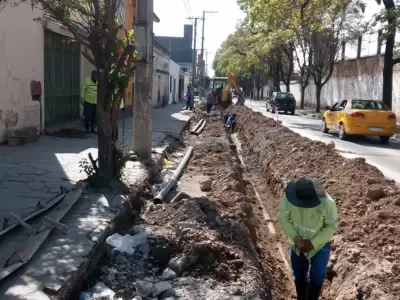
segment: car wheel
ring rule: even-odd
[[[324,133],[328,133],[329,131],[330,130],[326,127],[326,123],[325,119],[322,120],[322,124],[321,131]]]
[[[340,124],[339,127],[339,139],[344,140],[346,140],[348,137],[347,133],[346,135],[344,124]]]
[[[291,113],[291,115],[295,115],[295,110],[292,110]]]
[[[275,109],[272,109],[271,112],[273,114],[275,114]]]
[[[284,114],[287,114],[287,111],[284,111]]]
[[[388,144],[390,139],[390,136],[380,136],[379,139],[380,139],[380,143],[383,144]]]

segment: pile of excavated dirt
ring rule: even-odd
[[[378,169],[368,164],[362,158],[350,159],[343,158],[334,148],[333,144],[329,145],[302,137],[275,121],[245,107],[234,106],[228,110],[237,114],[239,138],[241,142],[245,159],[258,187],[267,186],[273,190],[274,197],[265,200],[270,215],[277,220],[280,198],[288,181],[303,176],[314,177],[321,181],[329,194],[336,200],[340,214],[340,228],[333,241],[333,250],[331,255],[329,281],[323,291],[323,299],[335,299],[391,300],[400,299],[400,222],[400,191],[393,181],[386,179]],[[281,239],[285,238],[281,231]]]
[[[88,285],[87,294],[92,296],[95,285],[114,295],[105,299],[132,300],[148,299],[181,300],[284,300],[293,299],[294,294],[282,264],[274,259],[275,245],[268,237],[268,229],[250,183],[243,179],[243,171],[240,166],[236,153],[222,122],[217,116],[207,117],[207,124],[203,132],[198,136],[186,135],[186,145],[194,147],[193,154],[177,188],[170,193],[182,192],[184,196],[176,202],[168,202],[172,199],[168,196],[165,203],[156,205],[151,201],[145,201],[142,213],[133,220],[134,226],[126,232],[120,232],[121,236],[127,234],[129,239],[134,241],[134,253],[128,254],[110,246],[96,274]],[[167,169],[174,170],[185,152],[184,148],[168,157]],[[192,121],[192,128],[204,114],[200,111]]]

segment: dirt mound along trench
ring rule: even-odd
[[[287,300],[290,292],[282,282],[275,282],[274,279],[283,277],[281,269],[275,268],[276,262],[270,258],[268,266],[259,261],[261,254],[258,244],[264,237],[262,230],[267,230],[262,223],[256,200],[250,190],[251,184],[243,180],[242,173],[234,148],[229,140],[222,122],[217,118],[212,117],[207,119],[207,126],[199,137],[187,135],[187,145],[194,145],[194,153],[183,176],[191,177],[199,173],[209,181],[208,190],[203,197],[192,197],[190,193],[179,202],[154,205],[151,201],[147,201],[141,215],[134,218],[134,227],[119,234],[141,235],[145,233],[147,237],[141,244],[137,246],[133,255],[129,255],[108,247],[107,255],[102,262],[96,278],[93,278],[93,283],[101,281],[116,293],[116,299],[131,299],[136,296],[140,296],[144,299],[200,299],[237,300],[247,299],[255,300],[270,299]],[[180,159],[172,155],[168,158],[171,164],[175,166]],[[193,182],[196,186],[200,186],[201,182]]]
[[[239,138],[242,144],[243,154],[248,165],[258,179],[258,185],[269,185],[276,196],[274,201],[269,201],[267,205],[271,216],[277,217],[279,206],[279,200],[288,181],[303,176],[315,177],[321,181],[329,194],[336,200],[340,215],[340,230],[334,237],[328,278],[332,281],[324,288],[323,295],[324,299],[336,299],[391,300],[400,299],[400,266],[398,258],[400,257],[400,192],[393,181],[385,179],[381,171],[365,162],[363,158],[349,159],[344,158],[330,145],[302,137],[275,121],[245,107],[233,107],[229,110],[237,114]]]

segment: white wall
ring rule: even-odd
[[[169,64],[170,81],[169,92],[169,104],[172,104],[173,101],[178,101],[179,87],[179,75],[180,67],[177,63],[170,59]],[[175,88],[174,85],[174,80],[175,82]]]
[[[169,98],[169,57],[168,53],[156,44],[154,44],[153,51],[154,56],[153,65],[153,90],[152,95],[153,103],[153,107],[159,107],[163,105],[164,99],[167,105],[168,104]]]
[[[44,90],[44,34],[43,27],[39,24],[33,21],[33,18],[41,16],[41,12],[26,4],[22,4],[17,7],[7,7],[1,11],[0,24],[0,68],[2,71],[0,73],[0,142],[4,141],[5,131],[18,129],[29,126],[36,126],[40,129],[40,107],[38,102],[32,101],[30,86],[31,80],[40,81],[42,85],[42,95]]]

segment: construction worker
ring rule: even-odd
[[[97,90],[98,84],[97,71],[93,70],[90,77],[85,78],[81,93],[81,103],[84,107],[85,128],[87,133],[91,132],[95,134],[96,121],[97,99]]]
[[[186,100],[186,110],[188,110],[192,107],[190,107],[191,103],[192,92],[191,84],[190,83],[187,87]]]
[[[211,91],[207,93],[206,98],[206,107],[207,115],[210,115],[212,107],[213,107],[214,99],[214,93],[215,92]]]
[[[226,123],[230,131],[230,132],[234,132],[236,128],[236,114],[233,114],[229,116],[227,121]]]
[[[331,246],[330,242],[334,234],[338,229],[338,215],[335,201],[327,194],[322,186],[317,180],[309,178],[303,177],[288,183],[281,201],[279,216],[279,222],[284,232],[288,235],[290,244],[290,256],[298,300],[318,300],[327,272],[327,267],[329,260]]]

